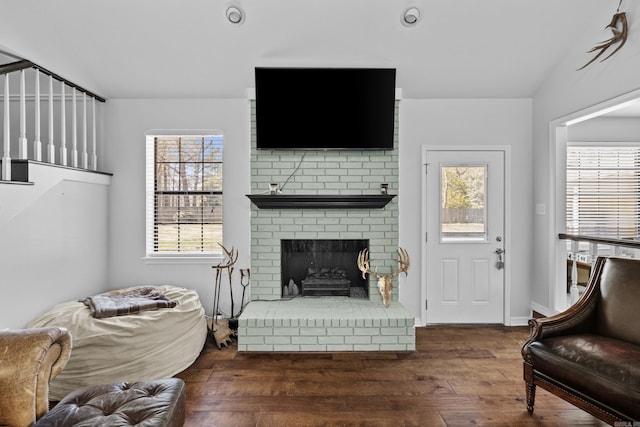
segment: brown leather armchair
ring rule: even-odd
[[[94,426],[113,425],[138,425],[168,427],[178,427],[183,425],[185,418],[186,395],[184,382],[178,378],[169,378],[128,383],[123,382],[88,386],[71,392],[49,411],[48,391],[50,381],[64,369],[71,352],[71,336],[65,328],[50,327],[19,330],[0,331],[0,426],[23,427],[48,427],[72,425],[90,425]]]
[[[65,366],[69,358],[71,350],[71,337],[65,328],[36,328],[25,330],[0,331],[0,425],[8,425],[17,427],[31,426],[48,411],[48,395],[49,381],[61,372]]]
[[[600,257],[595,262],[586,292],[580,300],[566,311],[553,317],[529,320],[531,332],[527,342],[522,347],[528,411],[533,413],[536,385],[541,387],[610,424],[640,420],[640,260]]]

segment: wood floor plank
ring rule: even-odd
[[[238,353],[235,344],[220,350],[209,342],[196,362],[177,376],[185,380],[187,395],[187,427],[302,426],[436,426],[605,426],[602,422],[543,390],[538,389],[534,414],[527,414],[520,348],[528,336],[527,327],[479,326],[464,326],[416,327],[416,352],[328,353]]]
[[[301,411],[297,413],[264,413],[260,414],[259,421],[256,425],[262,427],[301,426],[299,427],[328,426],[365,427],[411,426],[420,427],[446,427],[445,423],[437,412],[427,412],[421,411],[410,414],[393,415],[388,413],[353,411],[346,413],[329,413],[319,412]]]

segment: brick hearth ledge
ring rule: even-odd
[[[299,297],[289,300],[265,301],[252,301],[246,308],[239,320],[238,339],[238,351],[281,352],[304,351],[315,352],[338,351],[415,351],[415,319],[398,301],[394,302],[386,309],[380,301],[372,301],[361,299],[341,297]]]

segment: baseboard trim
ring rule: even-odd
[[[548,317],[552,316],[558,313],[558,312],[545,306],[543,306],[532,301],[531,305],[531,309],[536,312]]]
[[[510,325],[508,326],[527,326],[529,321],[530,317],[526,316],[522,317],[512,317],[510,320]]]

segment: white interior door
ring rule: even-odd
[[[426,267],[426,322],[430,324],[447,323],[504,323],[504,264],[506,260],[504,252],[504,210],[505,163],[503,151],[462,151],[426,150],[427,171],[426,178]]]

